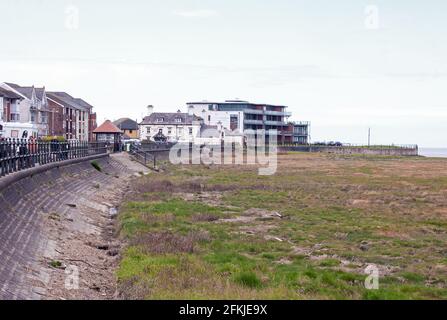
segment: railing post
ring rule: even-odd
[[[4,176],[4,157],[5,157],[4,153],[4,149],[5,145],[4,141],[0,141],[0,176]]]

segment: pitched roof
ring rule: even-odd
[[[117,120],[112,123],[122,130],[138,130],[138,124],[136,121],[129,118],[121,118]]]
[[[47,98],[49,98],[65,106],[81,110],[87,110],[88,108],[83,105],[77,100],[81,100],[73,97],[67,93],[65,92],[47,92]]]
[[[19,95],[11,91],[0,87],[0,97],[2,97],[12,99],[23,99],[22,96]]]
[[[194,115],[190,115],[187,113],[176,112],[178,113],[152,113],[151,115],[144,118],[141,124],[146,125],[156,124],[161,125],[177,125],[181,124],[186,125],[192,125],[194,121],[198,121],[202,119]],[[176,119],[181,119],[181,122],[180,122]]]
[[[33,86],[20,86],[16,84],[12,83],[4,83],[15,90],[24,96],[29,99],[33,98],[32,97]],[[45,92],[45,88],[40,88],[34,87],[36,94],[36,95],[39,100],[42,100],[44,92]]]
[[[93,132],[94,133],[122,133],[122,131],[117,127],[109,120],[106,120],[102,125],[96,128]]]
[[[75,99],[78,104],[86,108],[94,109],[93,108],[93,106],[84,100],[80,98],[77,98]]]

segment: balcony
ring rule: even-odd
[[[265,121],[265,125],[272,126],[287,126],[287,123],[283,121]]]
[[[263,110],[251,109],[244,109],[244,113],[247,114],[263,115],[264,113],[264,111]]]
[[[276,116],[287,117],[291,117],[292,115],[292,113],[291,112],[279,111],[265,111],[266,116],[267,115]]]
[[[251,125],[262,125],[265,123],[261,120],[253,120],[245,119],[244,122],[244,124]]]

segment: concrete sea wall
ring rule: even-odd
[[[92,236],[95,240],[100,232],[101,210],[106,212],[107,206],[101,203],[109,190],[116,191],[121,184],[120,177],[128,177],[133,174],[120,162],[106,155],[102,155],[49,164],[15,173],[0,179],[0,299],[57,299],[60,286],[55,285],[55,279],[63,279],[64,271],[50,266],[52,259],[64,260],[56,255],[68,254],[72,248],[70,241],[74,239],[80,239],[84,236]],[[101,172],[94,168],[90,162],[94,160],[100,165]],[[78,246],[78,251],[82,254],[88,249]],[[74,250],[71,254],[72,258],[78,254]],[[83,292],[87,298],[89,292]],[[83,270],[84,276],[88,272]],[[69,242],[70,246],[64,247]]]
[[[344,146],[340,147],[318,146],[282,146],[277,148],[279,152],[288,152],[292,151],[299,152],[318,152],[338,154],[353,154],[376,155],[401,156],[418,156],[418,147],[394,147],[390,146],[382,147],[360,147]]]

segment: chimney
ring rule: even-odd
[[[191,117],[194,113],[194,106],[190,105],[189,107],[188,105],[188,113]]]
[[[148,105],[147,108],[148,112],[148,116],[150,116],[154,111],[154,106],[152,105]]]

